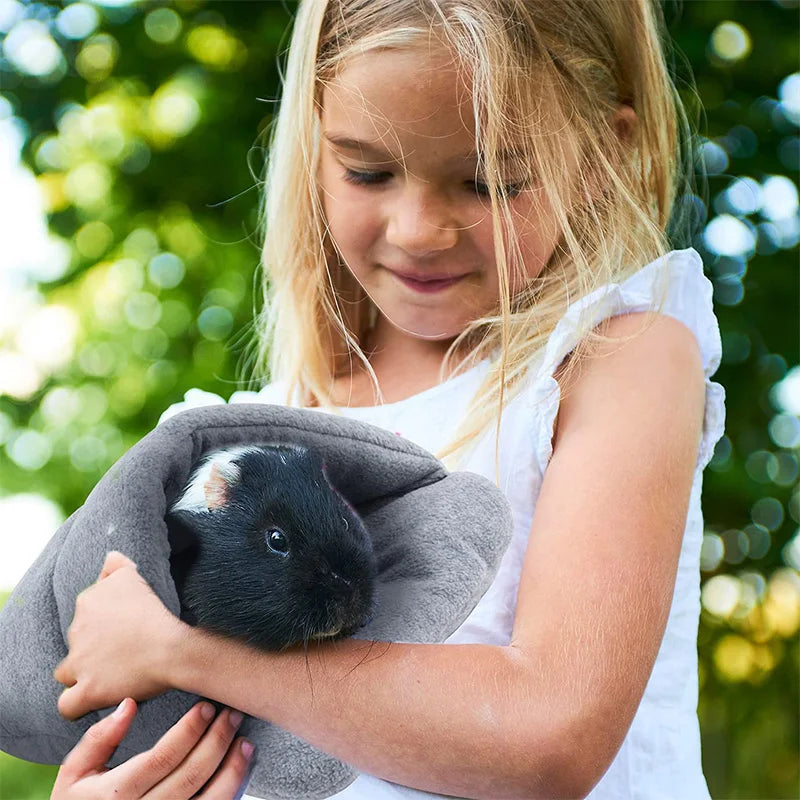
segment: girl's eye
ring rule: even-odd
[[[347,181],[355,185],[367,186],[380,184],[391,178],[392,174],[388,172],[363,172],[345,168],[343,177]],[[522,184],[507,184],[500,187],[500,191],[508,197],[513,198],[517,196],[523,191],[524,187]],[[471,181],[466,184],[477,194],[484,197],[489,197],[489,190],[487,184],[477,181]]]
[[[499,187],[500,193],[510,198],[516,197],[523,191],[524,187],[522,184],[507,184]],[[471,184],[476,194],[485,197],[489,197],[489,189],[487,184],[477,181],[475,181]]]
[[[265,537],[267,545],[269,549],[281,555],[287,555],[289,550],[288,540],[284,533],[278,529],[270,529],[266,531]]]
[[[356,171],[345,167],[343,176],[346,181],[358,185],[373,185],[381,183],[391,177],[391,173],[385,172],[364,172]]]

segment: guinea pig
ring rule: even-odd
[[[370,620],[374,611],[374,586],[377,567],[370,537],[358,514],[328,480],[320,456],[304,446],[279,444],[234,447],[205,454],[195,466],[184,492],[165,514],[172,549],[171,570],[181,602],[181,615],[185,622],[239,638],[264,649],[279,650],[312,639],[335,639],[350,636]]]

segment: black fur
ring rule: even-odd
[[[170,510],[166,517],[172,549],[171,569],[182,604],[182,616],[187,622],[238,638],[274,651],[340,629],[333,639],[351,635],[372,618],[376,564],[370,537],[358,515],[328,481],[321,460],[314,452],[299,446],[265,445],[234,458],[242,473],[223,506],[201,513]],[[285,555],[272,551],[266,542],[269,529],[282,530],[289,548]]]

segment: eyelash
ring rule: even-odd
[[[381,183],[392,176],[389,172],[362,172],[345,168],[343,177],[347,181],[353,184],[361,186],[373,186]],[[513,198],[519,195],[523,189],[523,186],[519,184],[508,184],[501,188],[509,198]],[[488,188],[485,184],[476,181],[469,183],[477,195],[484,197],[489,197]]]

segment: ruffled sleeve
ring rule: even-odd
[[[651,310],[657,310],[678,320],[691,330],[698,343],[705,376],[706,396],[703,431],[699,448],[696,469],[702,470],[712,458],[716,443],[724,434],[725,412],[725,391],[721,385],[710,380],[721,362],[721,340],[718,322],[713,310],[713,286],[703,272],[702,259],[693,248],[673,251],[650,263],[621,283],[607,285],[571,304],[551,334],[531,385],[529,397],[537,419],[533,442],[542,474],[552,455],[552,440],[560,399],[560,387],[554,376],[557,368],[578,343],[579,327],[583,314],[595,326],[607,318],[627,313]]]
[[[271,387],[268,386],[258,392],[252,391],[237,391],[233,393],[227,402],[222,396],[196,388],[192,388],[185,392],[183,401],[172,404],[163,412],[158,421],[158,425],[174,415],[190,408],[212,405],[247,402],[260,403],[278,403],[277,400],[265,399],[270,395],[265,391]]]

